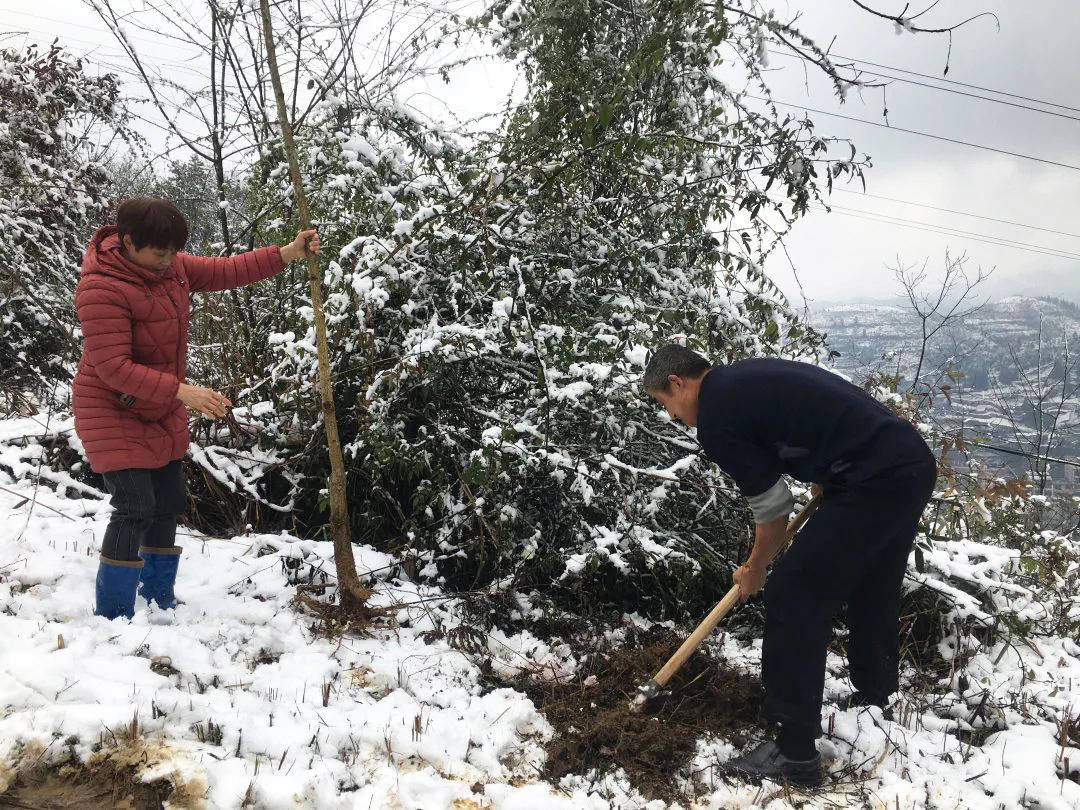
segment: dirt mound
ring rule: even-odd
[[[668,692],[648,704],[644,713],[634,713],[630,708],[638,686],[648,681],[682,643],[682,637],[667,633],[649,635],[639,646],[619,648],[608,656],[597,656],[581,667],[573,683],[522,683],[517,686],[527,692],[557,731],[550,744],[544,778],[556,780],[568,773],[583,773],[595,769],[602,773],[622,768],[645,797],[672,800],[681,796],[675,779],[691,760],[698,740],[706,735],[719,735],[736,745],[744,745],[759,724],[761,688],[757,677],[737,672],[702,651],[695,654],[669,684]]]

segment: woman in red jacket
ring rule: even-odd
[[[188,239],[188,225],[182,213],[168,200],[136,197],[118,208],[116,225],[101,227],[94,235],[85,255],[75,300],[85,342],[73,386],[75,428],[93,470],[103,475],[114,510],[104,536],[96,584],[96,614],[111,618],[133,616],[136,591],[163,608],[175,607],[174,586],[180,551],[175,542],[177,519],[186,509],[186,492],[181,463],[190,442],[185,406],[210,418],[221,418],[232,403],[217,391],[185,383],[191,292],[219,291],[254,283],[279,273],[288,262],[319,251],[319,237],[314,230],[301,231],[290,245],[263,248],[227,258],[203,258],[180,252]]]

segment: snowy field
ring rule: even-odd
[[[377,579],[375,604],[397,607],[369,636],[329,639],[312,633],[314,618],[293,604],[297,580],[316,570],[333,571],[329,545],[282,535],[248,535],[222,539],[186,535],[177,591],[184,603],[172,612],[149,611],[140,599],[134,622],[108,621],[91,615],[98,546],[108,519],[108,504],[61,473],[51,473],[38,488],[29,483],[41,448],[33,442],[6,443],[27,433],[18,423],[0,423],[0,509],[0,791],[28,764],[88,761],[115,746],[141,745],[140,779],[167,779],[178,788],[169,807],[412,810],[656,810],[686,806],[642,799],[619,773],[574,775],[552,785],[539,778],[552,728],[522,692],[487,685],[474,654],[455,649],[429,631],[455,626],[454,603],[435,591],[386,576],[394,561],[370,548],[357,547],[358,565]],[[722,780],[720,768],[735,748],[723,739],[702,740],[692,770],[693,808],[879,807],[884,808],[1080,808],[1080,753],[1053,718],[1080,715],[1080,647],[1070,639],[1040,638],[1037,644],[981,650],[969,666],[1001,709],[995,720],[1006,728],[972,745],[962,701],[953,691],[927,711],[902,698],[891,723],[876,710],[825,710],[826,736],[818,742],[833,780],[820,792],[807,794]],[[529,635],[494,635],[482,653],[500,674],[543,673],[573,677],[574,658]],[[740,648],[728,637],[716,651],[739,667],[756,668],[759,648]],[[831,702],[848,694],[842,659],[832,658],[826,689]]]

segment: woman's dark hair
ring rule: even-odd
[[[698,378],[712,367],[708,360],[685,346],[677,344],[665,344],[656,349],[651,358],[643,375],[642,386],[646,392],[657,391],[666,392],[670,390],[670,375],[686,378]]]
[[[150,197],[138,197],[125,200],[119,205],[116,215],[116,222],[122,245],[124,236],[130,236],[137,251],[145,247],[182,249],[188,240],[189,230],[187,220],[178,208],[168,200]]]

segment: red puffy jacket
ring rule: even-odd
[[[76,431],[93,470],[99,473],[130,468],[157,468],[186,455],[189,439],[186,407],[176,397],[179,385],[185,378],[191,292],[224,290],[263,280],[285,268],[278,246],[265,248],[226,258],[203,258],[179,252],[170,267],[160,274],[140,266],[123,257],[116,226],[106,226],[96,231],[85,255],[74,301],[84,337],[83,353],[73,382],[72,397]]]

